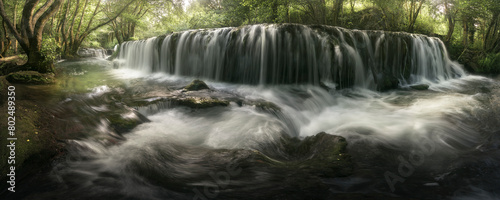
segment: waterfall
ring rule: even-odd
[[[462,76],[466,73],[459,64],[449,59],[445,46],[439,39],[422,35],[393,32],[350,30],[338,27],[326,26],[309,26],[293,24],[254,25],[235,28],[206,29],[184,31],[145,40],[127,42],[121,45],[119,59],[124,59],[125,67],[150,72],[165,72],[174,75],[196,77],[226,82],[249,84],[288,84],[307,83],[316,85],[322,82],[334,83],[341,87],[356,87],[376,89],[392,79],[401,85],[408,85],[420,83],[433,83]]]
[[[104,49],[86,48],[82,48],[78,50],[77,54],[82,57],[92,57],[104,59],[107,57],[107,51]]]

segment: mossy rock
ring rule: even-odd
[[[145,117],[143,116],[138,113],[134,112],[134,114],[138,117],[128,118],[124,117],[120,114],[115,114],[117,113],[107,115],[106,117],[109,121],[111,126],[116,132],[120,134],[128,132],[144,122],[150,121]]]
[[[425,84],[420,84],[416,85],[412,85],[409,87],[415,90],[427,90],[429,89],[429,85]]]
[[[224,106],[224,107],[229,105],[229,102],[227,101],[209,98],[199,98],[189,97],[191,98],[177,99],[172,100],[177,103],[179,105],[188,107],[193,108],[207,108],[219,106]]]
[[[200,80],[196,79],[197,80],[193,80],[189,85],[184,88],[185,90],[190,91],[197,91],[205,89],[209,89],[208,85],[204,82]]]
[[[347,153],[347,143],[346,139],[340,136],[331,135],[323,132],[316,135],[307,137],[301,141],[295,138],[283,139],[285,149],[287,153],[295,158],[295,160],[287,163],[287,167],[292,167],[307,171],[313,174],[317,174],[321,176],[333,177],[346,176],[352,174],[353,165],[350,157]]]
[[[14,83],[32,84],[36,85],[45,84],[51,84],[55,82],[55,75],[52,73],[44,73],[44,74],[34,71],[21,71],[19,72],[10,73],[10,74],[6,76],[6,78],[9,82]]]

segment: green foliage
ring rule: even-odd
[[[57,50],[61,48],[60,47],[53,37],[44,37],[42,41],[42,44],[40,52],[45,59],[43,62],[46,63],[52,63],[57,59],[61,52],[60,52]]]
[[[496,74],[500,73],[500,53],[493,54],[495,53],[490,53],[480,60],[479,61],[480,68],[479,68],[477,72],[487,74]]]
[[[27,60],[28,58],[26,54],[19,54],[18,57],[22,60]]]

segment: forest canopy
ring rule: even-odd
[[[288,23],[332,25],[352,29],[400,31],[423,34],[438,37],[445,42],[455,58],[466,57],[468,51],[476,52],[471,59],[480,65],[494,65],[500,51],[500,1],[496,0],[70,0],[1,0],[0,53],[2,57],[23,53],[39,61],[50,62],[59,57],[69,58],[76,57],[77,50],[82,47],[96,47],[109,49],[125,41],[136,40],[189,29],[228,27],[236,27],[249,24],[270,23]],[[32,54],[39,50],[40,55]],[[481,67],[471,66],[477,70]]]

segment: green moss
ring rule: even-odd
[[[52,73],[41,74],[41,73],[34,71],[22,71],[18,72],[11,73],[5,78],[10,82],[14,83],[33,84],[50,84],[55,82],[55,75]]]
[[[209,88],[206,83],[200,80],[196,79],[197,80],[194,80],[188,85],[184,88],[185,90],[190,91],[196,91],[205,89],[209,89]]]
[[[41,170],[37,167],[42,166],[40,163],[45,163],[49,162],[51,158],[59,152],[61,147],[57,142],[54,136],[51,132],[46,130],[43,123],[47,122],[46,115],[38,105],[29,101],[21,100],[16,101],[15,120],[15,135],[11,137],[18,138],[15,142],[15,161],[16,175],[18,179],[27,174]],[[0,159],[5,162],[0,162],[1,173],[4,174],[8,173],[8,169],[11,166],[7,162],[10,152],[8,148],[2,148],[0,155]],[[2,127],[0,131],[0,134],[8,136],[7,128],[4,126],[6,122],[2,122]],[[0,179],[2,181],[0,185],[4,187],[5,183],[6,176],[2,176]],[[0,144],[4,147],[10,142],[4,139]],[[8,110],[5,103],[1,108],[1,110]],[[1,115],[6,119],[9,115],[6,113]]]

